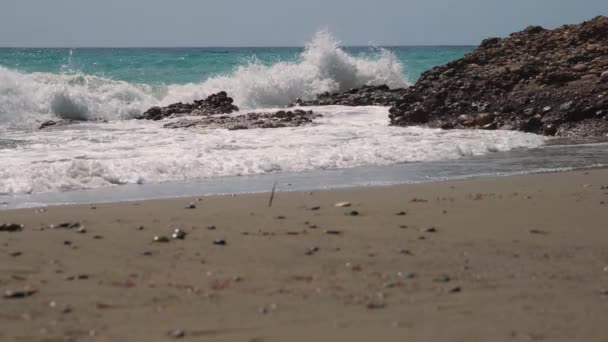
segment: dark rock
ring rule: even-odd
[[[600,16],[579,25],[567,25],[554,30],[547,30],[537,26],[529,27],[504,39],[492,38],[484,40],[478,48],[461,59],[432,69],[424,73],[415,85],[401,92],[399,99],[390,110],[389,117],[392,125],[405,126],[423,124],[430,127],[449,129],[456,128],[513,129],[534,133],[578,138],[589,137],[605,137],[608,133],[605,117],[608,112],[608,28],[608,17]]]
[[[227,244],[226,240],[220,239],[216,240],[214,240],[213,243],[215,245],[219,245],[223,246],[227,245]]]
[[[23,225],[14,223],[6,223],[4,224],[0,224],[0,232],[18,232],[23,230]]]
[[[6,292],[5,290],[3,297],[6,299],[20,299],[28,297],[33,295],[38,291],[32,290],[21,290],[15,291],[11,290],[7,290]]]
[[[229,97],[226,92],[219,92],[219,93],[210,95],[210,96],[203,100],[196,100],[192,103],[187,104],[179,103],[175,103],[165,107],[152,107],[142,114],[138,119],[159,120],[170,117],[189,116],[206,116],[218,114],[229,114],[240,109],[233,104],[233,99]]]
[[[405,89],[400,88],[394,89],[390,89],[387,85],[373,86],[366,85],[359,88],[354,88],[342,93],[325,93],[318,95],[315,99],[306,101],[299,99],[290,105],[293,106],[314,106],[333,105],[356,106],[368,106],[372,105],[383,106],[392,106],[399,100],[405,91]]]
[[[313,119],[322,116],[315,114],[311,111],[298,110],[289,111],[279,111],[275,113],[251,113],[239,115],[223,116],[209,116],[197,119],[185,119],[163,125],[166,128],[188,128],[192,127],[207,128],[224,128],[230,130],[237,130],[259,128],[272,128],[295,127],[313,123]]]
[[[53,126],[57,124],[56,122],[52,120],[50,120],[43,122],[39,127],[39,129],[43,129],[48,127]]]

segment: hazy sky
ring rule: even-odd
[[[0,46],[63,46],[67,47],[90,46],[302,46],[319,29],[327,28],[346,45],[430,45],[447,44],[454,45],[477,44],[483,37],[502,36],[531,24],[553,27],[568,23],[576,23],[601,14],[608,15],[608,0],[297,0],[41,0],[0,0]]]

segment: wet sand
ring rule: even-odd
[[[0,291],[22,291],[23,298],[0,298],[0,341],[164,341],[176,339],[203,341],[608,341],[608,170],[589,171],[325,191],[276,193],[272,207],[268,208],[269,194],[261,194],[183,199],[0,211],[0,222],[12,222],[25,225],[21,232],[0,231]],[[183,240],[170,238],[177,228],[187,234]],[[169,238],[169,242],[153,242],[155,236]],[[336,207],[334,203],[348,201],[351,207]],[[49,227],[69,221],[74,227]]]

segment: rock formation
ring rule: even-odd
[[[403,92],[400,101],[390,109],[391,124],[400,126],[425,125],[432,127],[457,128],[510,129],[549,135],[576,137],[605,137],[608,133],[608,17],[601,16],[579,25],[569,25],[553,30],[532,26],[507,38],[492,38],[484,40],[477,49],[463,58],[425,72],[416,84]]]
[[[295,110],[293,111],[279,111],[275,113],[252,113],[228,116],[229,115],[215,116],[210,116],[194,119],[185,119],[165,124],[164,128],[187,128],[191,127],[210,128],[224,128],[230,130],[235,130],[257,128],[271,128],[294,127],[312,123],[312,119],[322,116],[309,111]]]
[[[199,100],[189,104],[177,103],[164,107],[152,107],[145,112],[137,119],[158,120],[171,117],[187,116],[204,116],[218,114],[227,114],[240,110],[237,106],[233,105],[233,99],[227,95],[227,93],[223,91],[212,95],[203,100]]]
[[[393,106],[402,98],[406,90],[402,88],[392,89],[385,85],[380,86],[363,86],[359,88],[354,88],[342,93],[325,93],[318,95],[314,100],[304,100],[298,99],[291,106],[314,106],[333,105],[356,106],[367,106],[371,105],[384,106]]]

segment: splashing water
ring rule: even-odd
[[[202,83],[178,84],[159,86],[132,83],[79,73],[34,73],[26,74],[0,67],[0,126],[32,127],[42,121],[58,117],[75,120],[115,120],[130,119],[154,105],[166,105],[176,102],[190,102],[220,91],[227,91],[241,107],[247,109],[284,106],[299,98],[309,99],[320,93],[347,90],[357,86],[386,84],[392,87],[403,87],[408,85],[403,75],[403,68],[398,59],[389,51],[378,49],[372,57],[354,57],[345,52],[328,32],[319,32],[294,62],[279,62],[268,66],[255,59],[237,67],[231,74],[213,77]],[[68,67],[72,65],[72,54],[69,55]]]

